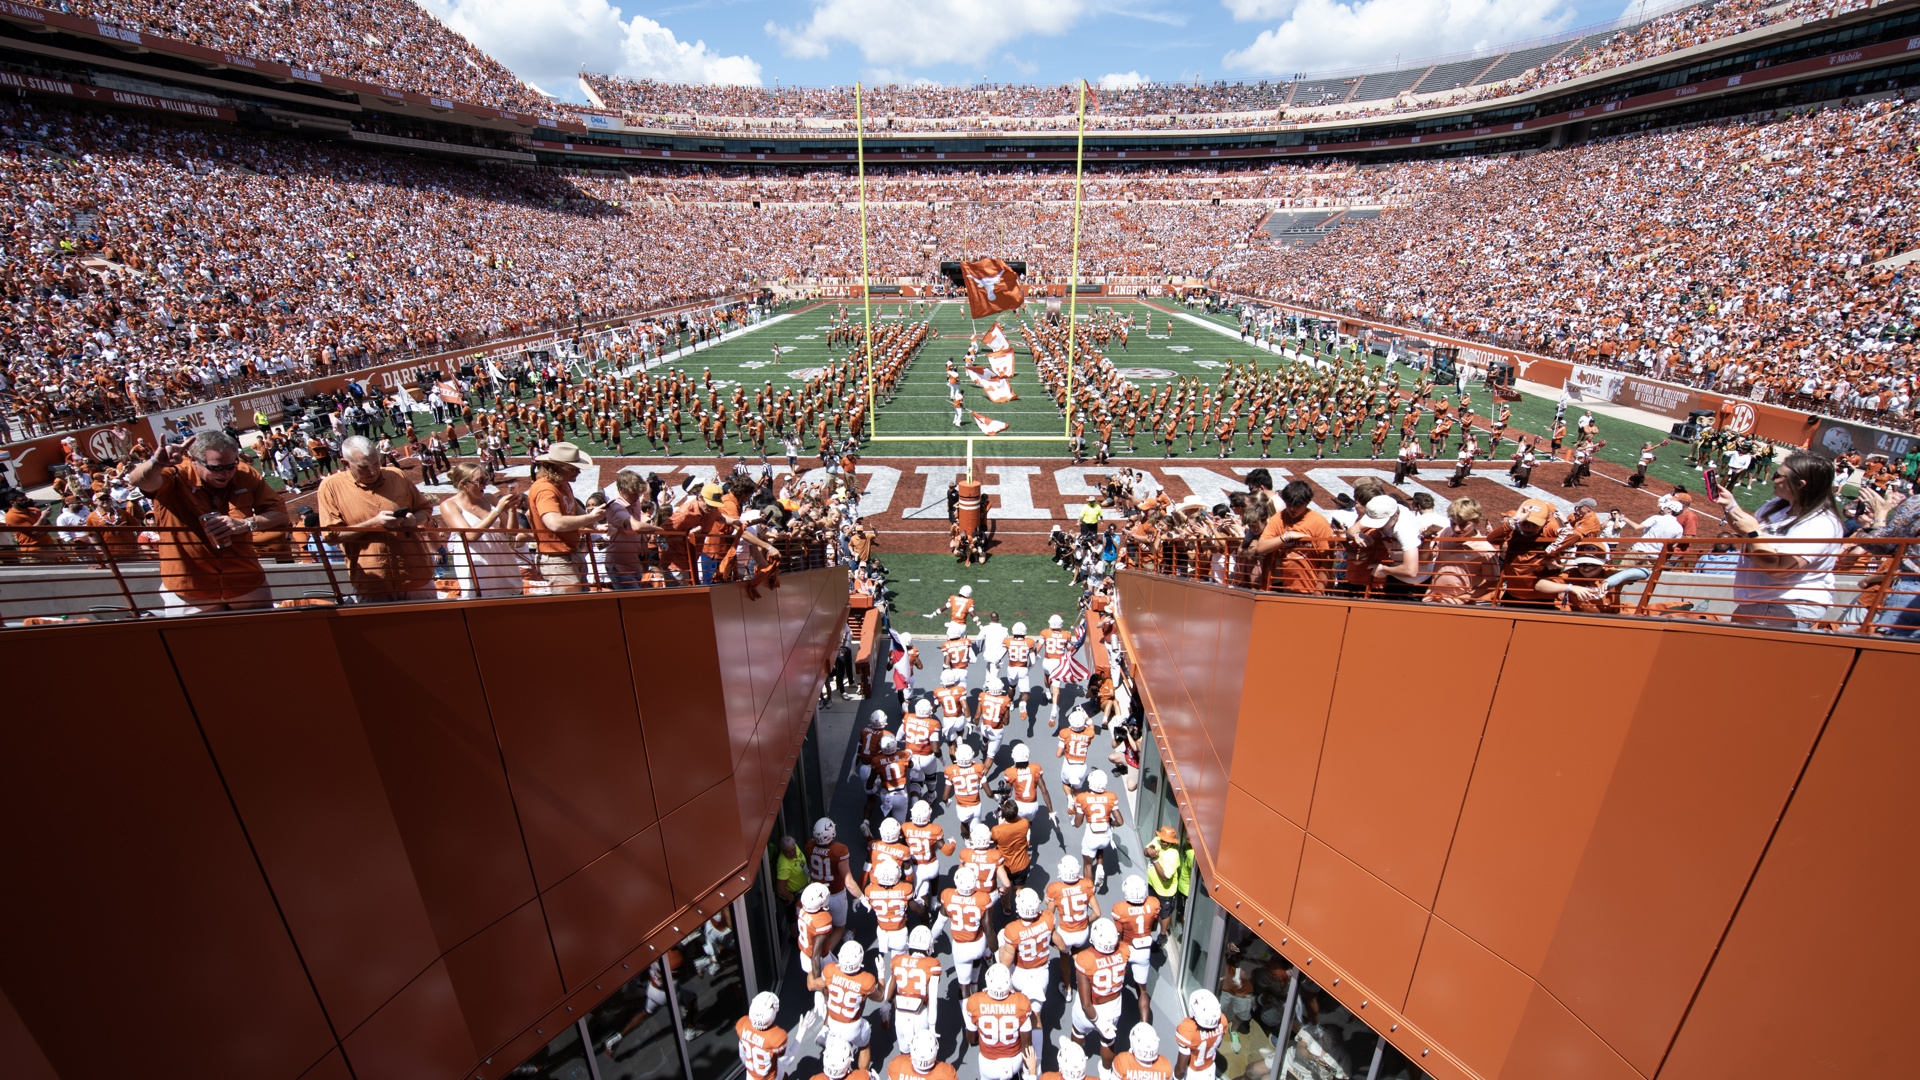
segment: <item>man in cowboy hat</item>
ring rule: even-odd
[[[527,493],[528,514],[534,531],[537,549],[536,566],[553,593],[586,591],[586,564],[581,548],[581,530],[599,527],[606,517],[606,507],[584,508],[574,495],[571,487],[582,466],[591,463],[591,458],[571,442],[554,442],[543,456],[532,460],[534,480]]]

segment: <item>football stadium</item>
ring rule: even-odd
[[[767,67],[673,35],[759,19],[702,3],[631,16],[591,3],[526,12],[508,0],[154,3],[1,4],[0,641],[9,660],[0,1076],[37,1080],[153,1075],[211,1080],[1661,1080],[1902,1076],[1920,928],[1910,912],[1920,819],[1903,777],[1920,758],[1920,415],[1920,0],[1689,0],[1527,22],[1452,0],[1361,0],[1352,33],[1276,52],[1332,5],[1058,5],[988,20],[1012,50],[935,79],[822,43],[886,39],[904,57],[988,24],[973,5],[766,4]],[[1113,25],[1144,64],[1193,35],[1231,33],[1233,78],[1105,72]],[[1417,57],[1390,15],[1487,21]],[[1856,993],[1862,1023],[1808,1026],[1810,985]],[[101,1009],[129,984],[154,998],[121,1014]],[[604,8],[626,53],[582,30]]]

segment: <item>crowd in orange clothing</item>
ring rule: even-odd
[[[1782,10],[1768,0],[1712,0],[1667,11],[1598,39],[1572,38],[1564,50],[1512,77],[1470,87],[1422,86],[1420,98],[1405,95],[1337,112],[1340,119],[1375,117],[1512,96],[1790,20],[1813,22],[1865,5],[1840,0],[1795,0]],[[694,85],[589,73],[583,77],[605,105],[641,125],[709,131],[804,129],[852,129],[857,112],[853,87]],[[1112,89],[1093,87],[1085,102],[1090,125],[1102,130],[1187,129],[1270,127],[1285,122],[1287,109],[1340,104],[1363,76],[1341,80],[1333,93],[1297,91],[1295,80],[1150,84]],[[967,86],[863,86],[857,109],[872,130],[955,131],[984,130],[1056,130],[1077,126],[1080,101],[1074,85],[983,84]],[[1503,52],[1486,50],[1490,70]],[[1433,98],[1433,92],[1457,89],[1459,94]]]
[[[365,0],[355,3],[266,0],[242,4],[187,0],[74,0],[61,8],[108,24],[374,84],[456,99],[492,108],[548,114],[578,111],[576,107],[560,105],[522,82],[504,66],[410,0]]]
[[[0,206],[14,225],[0,240],[1,357],[11,433],[56,430],[350,369],[383,358],[441,351],[684,299],[785,282],[798,290],[862,273],[857,185],[848,175],[815,173],[793,178],[535,173],[448,165],[272,136],[235,135],[23,104],[0,110]],[[1910,421],[1915,290],[1911,272],[1875,264],[1914,246],[1914,105],[1882,101],[1768,122],[1725,123],[1590,144],[1519,158],[1466,158],[1357,169],[1341,160],[1205,170],[1113,169],[1088,176],[1079,242],[1082,273],[1187,279],[1829,412],[1903,425]],[[868,265],[876,278],[935,284],[940,259],[989,250],[1027,259],[1031,276],[1062,276],[1073,241],[1073,182],[1059,171],[981,174],[947,169],[870,177]],[[1392,207],[1304,249],[1271,243],[1261,225],[1275,209],[1350,205]]]
[[[1766,123],[1727,123],[1598,143],[1516,159],[1486,158],[1450,162],[1415,209],[1358,224],[1310,248],[1261,250],[1228,273],[1228,283],[1278,299],[1297,301],[1799,407],[1904,426],[1912,425],[1916,309],[1920,298],[1912,270],[1874,265],[1915,247],[1915,134],[1920,105],[1880,101]]]

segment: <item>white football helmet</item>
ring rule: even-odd
[[[817,912],[825,909],[830,895],[830,890],[827,884],[817,882],[809,884],[802,892],[801,897],[802,908],[810,913]]]
[[[912,822],[918,826],[925,826],[929,824],[931,819],[931,806],[924,800],[919,800],[914,803],[910,811]]]
[[[1082,730],[1088,725],[1088,718],[1083,710],[1077,707],[1070,711],[1067,718],[1069,726],[1075,730]]]
[[[880,728],[885,726],[889,720],[885,710],[876,709],[870,715],[868,723],[870,727]]]
[[[755,1029],[764,1030],[772,1026],[777,1018],[781,1004],[779,996],[771,992],[761,992],[752,999],[748,1014],[750,1023]]]
[[[1050,629],[1061,629],[1063,625],[1062,617],[1058,614],[1049,615],[1049,622],[1048,624]]]
[[[922,953],[931,953],[934,946],[931,929],[926,926],[916,926],[910,931],[908,939],[908,946],[911,951]]]
[[[1129,1033],[1129,1050],[1140,1065],[1150,1065],[1159,1058],[1159,1037],[1151,1024],[1142,1022],[1135,1025]]]
[[[864,948],[856,941],[849,940],[842,945],[837,955],[838,966],[842,972],[848,975],[855,975],[860,972],[864,961]]]
[[[1027,633],[1026,625],[1022,622],[1016,622],[1011,628],[1011,635],[1017,637],[1024,637]]]
[[[962,585],[959,591],[959,595],[964,598],[971,598],[973,591],[970,585]]]
[[[891,859],[881,859],[874,865],[873,876],[875,882],[883,887],[889,888],[897,884],[900,879],[900,869],[897,863]]]
[[[995,963],[987,969],[984,978],[984,987],[988,994],[996,1000],[1004,1000],[1011,992],[1012,987],[1010,971],[1003,964]]]
[[[1056,868],[1056,878],[1065,883],[1071,883],[1079,881],[1082,875],[1082,864],[1079,857],[1070,854],[1062,856]]]
[[[964,766],[971,764],[973,760],[973,750],[969,744],[961,743],[954,750],[954,764]]]
[[[1030,763],[1030,750],[1024,742],[1017,742],[1012,745],[1010,752],[1013,763],[1017,765],[1023,765]]]
[[[910,1056],[914,1069],[921,1074],[929,1073],[937,1064],[939,1051],[939,1036],[931,1030],[921,1030],[914,1038],[910,1048]]]
[[[970,847],[981,850],[994,846],[990,828],[982,822],[974,822],[971,826],[969,837]]]
[[[1117,926],[1110,918],[1103,917],[1094,922],[1090,930],[1090,940],[1095,949],[1102,953],[1113,953],[1117,947],[1119,942],[1119,934]]]
[[[1038,917],[1041,912],[1041,902],[1038,894],[1032,889],[1022,887],[1015,895],[1015,906],[1018,917],[1024,920],[1030,920]]]
[[[822,817],[815,824],[813,830],[813,837],[816,842],[823,843],[832,843],[837,835],[837,829],[834,823],[830,818]]]
[[[970,895],[978,889],[978,876],[976,871],[971,865],[964,865],[957,868],[954,873],[954,889],[961,895]]]
[[[1142,904],[1147,900],[1148,888],[1146,881],[1139,875],[1128,875],[1122,884],[1122,893],[1126,901],[1133,904]]]
[[[889,844],[901,842],[901,829],[900,822],[891,816],[882,819],[879,828],[879,836],[882,841]]]
[[[1087,777],[1087,788],[1094,793],[1101,793],[1107,791],[1107,773],[1103,770],[1097,770],[1089,773]]]
[[[1086,1074],[1087,1060],[1083,1047],[1072,1039],[1070,1035],[1064,1033],[1060,1036],[1057,1057],[1057,1068],[1063,1080],[1084,1080]]]
[[[852,1047],[844,1040],[837,1038],[830,1038],[822,1052],[822,1068],[825,1074],[837,1080],[850,1074],[854,1065],[855,1055]]]
[[[943,686],[950,686],[957,685],[963,681],[965,677],[965,673],[955,669],[950,669],[943,672],[941,678],[941,682]]]
[[[1189,1012],[1196,1025],[1205,1031],[1219,1026],[1222,1019],[1222,1010],[1218,999],[1213,992],[1203,989],[1198,989],[1191,994],[1189,1000]]]
[[[898,746],[898,739],[891,733],[887,733],[882,735],[878,743],[879,751],[884,754],[890,754],[897,750]]]
[[[915,715],[921,717],[930,717],[933,713],[933,703],[931,699],[927,698],[922,698],[915,703]]]

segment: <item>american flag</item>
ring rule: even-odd
[[[1079,682],[1085,680],[1091,673],[1089,668],[1079,659],[1079,654],[1087,636],[1087,623],[1083,617],[1068,643],[1065,654],[1053,674],[1054,681],[1067,682]]]
[[[905,691],[911,683],[911,673],[909,655],[909,645],[901,639],[899,632],[889,628],[890,641],[890,673],[893,686],[896,691]]]

